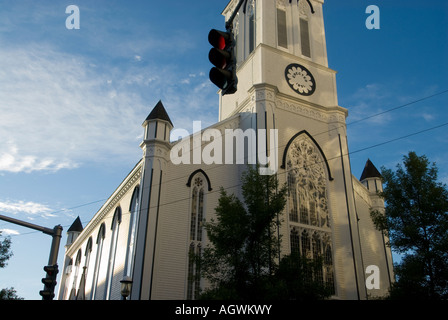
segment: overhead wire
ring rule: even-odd
[[[396,107],[391,108],[381,112],[367,116],[361,119],[349,122],[339,127],[334,128],[314,134],[314,136],[331,132],[333,130],[335,130],[380,116],[393,111],[407,107],[419,102],[444,94],[448,92],[448,90],[444,90],[434,94],[420,98]],[[420,134],[440,128],[448,125],[448,122],[442,124],[418,131],[385,141],[363,148],[348,152],[348,153],[341,156],[346,156],[357,153],[374,148],[411,137]],[[49,214],[54,214],[83,207],[107,200],[107,198],[81,204],[73,207],[52,212]],[[182,201],[188,200],[190,197],[178,199],[169,202],[161,203],[157,205],[159,206],[173,204]],[[177,180],[184,179],[190,176],[190,173],[184,176],[178,177],[162,182],[164,184]],[[222,189],[226,190],[241,186],[243,184],[239,183]],[[14,237],[38,232],[40,231],[31,231],[31,232],[15,235],[9,235]],[[209,169],[216,169],[226,164],[216,164]],[[328,161],[338,159],[341,155],[326,159]],[[149,208],[143,208],[139,210],[147,210],[158,206],[149,206]],[[222,190],[221,189],[209,191],[209,193],[214,193]],[[196,148],[202,148],[202,144],[193,148],[192,149]],[[279,175],[287,173],[287,171],[276,174]],[[286,144],[276,147],[279,148],[286,146]],[[249,114],[244,116],[247,117],[251,116],[254,114]],[[157,182],[151,186],[158,186]],[[193,137],[196,133],[194,133],[189,137]],[[241,121],[247,120],[244,117]],[[84,221],[85,223],[89,221]]]

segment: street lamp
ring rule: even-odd
[[[132,278],[128,276],[126,276],[120,281],[121,285],[121,294],[123,298],[123,300],[127,300],[127,297],[130,295],[132,286]]]

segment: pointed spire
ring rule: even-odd
[[[70,227],[67,232],[81,232],[83,231],[83,227],[79,215]]]
[[[368,178],[380,178],[382,177],[380,173],[370,160],[371,159],[368,159],[365,166],[361,176],[360,181],[362,181]]]
[[[156,119],[168,121],[172,126],[174,126],[169,117],[167,112],[162,103],[160,99],[159,101],[155,107],[153,109],[149,115],[146,119],[145,122],[150,120],[154,120]]]

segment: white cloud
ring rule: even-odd
[[[366,119],[366,122],[377,125],[384,125],[392,120],[392,116],[388,113],[380,114],[386,110],[382,107],[389,96],[388,91],[384,89],[382,85],[378,84],[369,84],[364,87],[359,88],[353,95],[348,98],[350,105],[348,106],[349,112],[349,117],[347,121],[348,123]]]
[[[138,146],[133,145],[134,137],[142,130],[139,126],[144,113],[137,114],[146,108],[138,96],[119,87],[111,88],[112,81],[107,76],[96,73],[85,60],[53,50],[49,47],[31,46],[23,49],[13,49],[3,48],[0,52],[0,137],[7,142],[0,145],[0,171],[19,172],[26,172],[46,170],[55,171],[65,168],[74,168],[84,161],[100,161],[107,157],[120,158],[133,150],[139,153]]]
[[[24,172],[29,173],[35,171],[46,171],[53,172],[57,171],[61,169],[70,169],[75,168],[79,165],[68,160],[64,160],[56,161],[55,159],[45,158],[40,160],[35,156],[24,155],[20,154],[17,146],[11,143],[6,143],[6,145],[9,145],[9,149],[5,149],[0,155],[0,171],[4,171],[16,173],[19,172]]]
[[[112,65],[109,69],[106,62],[99,67],[91,58],[63,52],[48,44],[31,43],[23,47],[6,46],[0,50],[0,136],[3,142],[0,146],[0,172],[33,172],[37,171],[54,172],[63,169],[79,168],[89,162],[104,163],[136,162],[142,153],[134,138],[142,134],[141,124],[157,101],[161,98],[176,127],[191,126],[193,120],[201,120],[210,123],[217,120],[218,100],[216,93],[203,72],[184,72],[188,85],[183,85],[176,66],[164,65],[159,67],[156,62],[143,67],[131,63],[124,66]],[[134,55],[135,59],[141,59],[140,55]],[[148,102],[148,97],[154,100]]]
[[[432,114],[427,113],[423,113],[422,116],[425,121],[429,122],[435,119],[435,116]]]
[[[26,201],[14,201],[16,202],[8,201],[4,202],[0,201],[0,211],[9,214],[15,214],[22,213],[27,214],[33,216],[50,217],[54,217],[57,215],[52,214],[53,210],[45,204],[36,203],[31,201],[24,202]]]
[[[0,229],[0,231],[3,236],[14,235],[20,235],[20,234],[17,230],[7,229]]]

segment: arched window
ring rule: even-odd
[[[248,42],[248,54],[252,53],[254,51],[256,44],[256,4],[255,0],[249,0],[247,4],[247,9],[248,38],[247,36]]]
[[[137,227],[137,223],[139,215],[139,204],[140,190],[139,185],[134,189],[129,209],[130,213],[130,222],[129,231],[127,252],[125,264],[125,276],[132,277],[132,273],[134,262],[135,246]]]
[[[285,151],[285,167],[287,171],[289,224],[291,228],[290,233],[290,244],[291,252],[298,252],[302,257],[315,260],[320,259],[323,263],[322,271],[317,271],[312,276],[317,280],[331,287],[334,293],[334,284],[332,252],[330,215],[328,207],[327,184],[328,179],[326,173],[329,169],[321,150],[315,142],[306,132],[297,135],[289,142]]]
[[[75,265],[73,282],[72,287],[70,294],[69,300],[76,300],[76,293],[77,289],[79,272],[82,254],[81,251],[81,249],[79,249],[76,256]]]
[[[311,44],[310,40],[309,19],[310,14],[309,12],[310,8],[312,11],[312,7],[305,1],[299,1],[299,11],[300,15],[299,22],[299,28],[301,51],[302,55],[311,58]]]
[[[90,257],[92,249],[92,238],[91,236],[88,240],[85,251],[85,265],[84,265],[86,269],[89,267]]]
[[[109,256],[108,265],[108,269],[106,277],[106,282],[105,301],[110,299],[113,280],[115,261],[117,245],[118,240],[119,226],[121,222],[121,208],[117,207],[114,214],[111,225],[112,234],[111,237],[111,242]]]
[[[86,297],[85,290],[86,281],[88,268],[90,260],[90,256],[92,249],[92,238],[91,236],[88,240],[85,251],[85,257],[84,266],[82,270],[82,273],[80,282],[76,298],[78,300],[85,300]]]
[[[205,191],[209,182],[208,177],[206,177],[205,173],[199,172],[192,177],[189,177],[192,179],[191,204],[190,217],[189,224],[190,228],[188,256],[187,295],[186,294],[188,300],[192,300],[198,298],[200,291],[201,280],[200,275],[200,269],[196,262],[195,257],[200,256],[202,252],[203,231],[203,223],[205,220]],[[210,190],[210,186],[208,186],[208,190]]]
[[[288,49],[288,42],[287,21],[287,17],[286,8],[284,0],[277,0],[277,45],[280,47]]]
[[[98,280],[100,267],[102,251],[105,235],[105,224],[103,223],[100,227],[97,237],[97,241],[96,242],[97,246],[97,250],[95,262],[94,273],[92,285],[91,298],[93,300],[95,300],[98,286]]]
[[[63,296],[63,300],[67,300],[69,294],[69,290],[68,292],[70,285],[71,273],[73,269],[73,259],[70,259],[70,260],[66,266],[64,272],[67,278],[66,279],[64,287]]]

